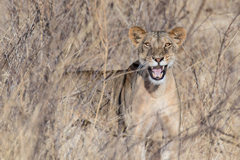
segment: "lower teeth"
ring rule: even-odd
[[[161,78],[163,75],[163,73],[160,74],[160,76],[156,76],[154,72],[152,72],[152,76],[155,78]]]

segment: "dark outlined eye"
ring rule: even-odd
[[[144,44],[146,47],[150,47],[151,45],[149,42],[145,42]]]
[[[166,42],[165,47],[169,47],[173,44],[170,43],[167,43]]]

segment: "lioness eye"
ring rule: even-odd
[[[150,47],[151,45],[149,42],[145,42],[144,44],[146,47]]]
[[[171,43],[167,43],[166,42],[165,47],[170,47],[171,45]]]

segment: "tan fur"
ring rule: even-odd
[[[129,31],[129,37],[132,42],[138,49],[138,61],[134,62],[126,71],[115,71],[107,72],[106,87],[98,116],[101,116],[95,125],[104,124],[105,128],[109,127],[116,131],[120,136],[125,135],[125,143],[128,148],[128,159],[151,159],[154,157],[161,157],[161,159],[176,159],[178,155],[178,141],[179,117],[179,100],[175,80],[173,74],[173,66],[177,49],[183,42],[186,37],[186,30],[180,27],[174,29],[169,32],[156,31],[152,32],[147,32],[143,29],[139,27],[132,27]],[[81,72],[76,76],[81,78],[81,84],[79,96],[82,101],[86,101],[81,117],[89,120],[93,124],[97,111],[97,107],[101,96],[103,78],[102,73],[94,74],[94,72],[87,71]],[[164,66],[165,70],[161,72],[164,76],[159,80],[154,79],[151,67]],[[118,131],[113,127],[117,125],[109,125],[109,118],[112,123],[117,123],[112,120],[118,115]],[[148,153],[146,145],[150,138],[153,143],[152,151]],[[87,115],[94,114],[92,119]]]
[[[127,126],[134,126],[134,128],[129,127],[128,134],[133,135],[133,138],[129,138],[130,141],[140,142],[132,148],[132,152],[137,154],[130,154],[130,159],[146,159],[145,148],[145,142],[147,138],[152,138],[154,141],[161,142],[163,138],[167,144],[161,143],[163,147],[158,146],[154,154],[158,154],[157,152],[161,151],[161,159],[176,159],[178,155],[178,138],[177,140],[179,125],[179,102],[175,80],[172,73],[174,60],[178,46],[181,45],[186,37],[186,32],[184,28],[179,27],[174,29],[167,33],[165,32],[151,32],[147,33],[142,29],[138,27],[132,27],[129,31],[129,37],[134,45],[138,47],[138,54],[140,63],[148,66],[152,66],[154,59],[163,59],[164,65],[166,64],[170,65],[167,69],[165,76],[165,80],[159,84],[154,81],[150,81],[145,78],[150,76],[147,70],[143,71],[142,76],[136,79],[136,86],[134,92],[134,97],[131,104],[124,104],[125,108],[124,118]],[[125,109],[130,107],[132,109]],[[140,155],[137,158],[136,155]]]
[[[125,122],[127,127],[127,132],[132,137],[127,140],[140,144],[133,146],[130,159],[145,159],[146,157],[145,141],[150,137],[160,143],[162,135],[167,144],[162,143],[162,148],[158,145],[158,149],[154,151],[156,155],[158,151],[161,151],[161,159],[176,159],[178,154],[178,138],[177,140],[179,125],[179,100],[175,80],[172,71],[174,61],[178,46],[182,44],[186,37],[186,32],[184,28],[179,27],[174,29],[167,33],[157,31],[148,33],[139,27],[132,27],[129,31],[129,37],[134,45],[138,47],[138,53],[140,65],[143,64],[145,69],[141,72],[140,76],[127,83],[134,83],[134,87],[131,87],[131,91],[133,95],[129,101],[128,97],[121,98],[128,101],[124,106],[123,113]],[[152,62],[161,60],[159,64],[167,65],[167,70],[165,75],[165,79],[161,82],[152,80],[152,82],[148,77],[150,76],[147,67],[157,65]],[[125,92],[129,90],[125,88]],[[137,81],[132,82],[133,80]]]

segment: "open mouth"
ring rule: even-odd
[[[159,66],[152,67],[148,67],[149,75],[150,75],[152,79],[157,80],[162,80],[164,77],[166,73],[167,68],[167,64],[166,66],[162,66],[158,65]]]

